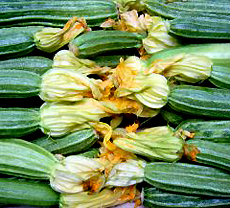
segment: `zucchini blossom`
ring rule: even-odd
[[[41,124],[41,129],[44,133],[55,137],[59,137],[80,129],[92,127],[92,123],[98,123],[101,118],[111,116],[110,114],[105,111],[103,106],[96,100],[92,98],[84,98],[84,99],[73,104],[63,103],[58,103],[54,102],[50,103],[45,102],[40,108]]]
[[[164,106],[167,102],[167,98],[169,93],[169,88],[167,83],[167,79],[163,76],[158,74],[146,74],[145,71],[146,70],[144,61],[136,57],[131,56],[125,60],[121,60],[120,64],[117,66],[113,76],[114,76],[114,82],[117,89],[116,89],[115,93],[115,97],[121,97],[125,96],[130,99],[136,100],[140,102],[144,105],[150,108],[160,108]]]
[[[87,76],[77,72],[71,69],[65,70],[67,69],[53,69],[55,68],[48,70],[42,77],[42,81],[40,93],[40,97],[45,101],[53,102],[68,101],[74,102],[77,101],[81,100],[85,97],[92,97],[96,99],[99,99],[102,95],[99,90],[98,85],[101,80],[91,79],[93,78],[88,78]]]
[[[68,21],[63,28],[64,29],[58,28],[56,28],[46,27],[42,30],[36,33],[34,37],[37,48],[43,51],[50,53],[54,52],[68,43],[77,36],[82,33],[88,30],[89,30],[85,20],[81,18],[74,17]]]
[[[61,159],[59,163],[56,165],[54,170],[52,174],[51,173],[50,181],[51,187],[56,191],[62,193],[76,193],[80,192],[90,189],[90,191],[95,189],[96,188],[92,187],[97,185],[96,189],[100,189],[104,184],[104,176],[102,172],[104,169],[103,165],[102,165],[94,159],[78,155],[71,155]],[[90,188],[88,184],[90,180],[92,180],[96,183],[93,184],[89,184],[92,186]],[[97,181],[103,181],[103,183],[99,184],[99,188],[97,183],[96,182],[95,178],[97,178]]]
[[[82,192],[74,194],[61,194],[60,203],[60,207],[63,208],[104,208],[111,207],[128,202],[134,200],[139,197],[140,197],[140,194],[138,190],[133,186],[129,186],[131,187],[120,188],[122,187],[110,188],[105,188],[101,191],[97,193],[92,194],[88,192]]]
[[[173,162],[178,160],[182,157],[183,151],[184,140],[180,137],[175,136],[171,128],[164,126],[160,126],[158,127],[154,127],[150,128],[137,132],[127,132],[124,136],[118,137],[113,140],[113,143],[120,148],[138,155],[144,156],[152,160],[160,160],[164,161]]]

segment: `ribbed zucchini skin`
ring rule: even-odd
[[[70,42],[69,47],[71,51],[75,53],[75,55],[83,57],[94,57],[100,54],[102,54],[108,52],[112,52],[124,49],[138,48],[142,46],[142,40],[145,36],[140,34],[129,32],[124,31],[108,30],[98,30],[96,31],[90,31],[79,36]]]
[[[203,196],[221,197],[225,197],[230,198],[230,175],[229,173],[218,168],[209,167],[207,166],[197,165],[186,163],[172,163],[156,162],[148,163],[145,168],[145,181],[151,185],[163,190],[169,191],[173,191],[179,193]]]
[[[40,128],[40,118],[39,109],[33,108],[22,108],[12,107],[10,108],[0,108],[0,136],[3,137],[21,137],[29,134],[33,132],[34,132]]]
[[[221,40],[219,39],[225,40],[229,40],[230,38],[230,21],[229,19],[225,20],[222,18],[202,17],[188,18],[182,17],[184,18],[177,18],[171,21],[170,23],[170,27],[169,32],[180,37],[192,38],[197,39],[207,39],[216,40],[214,39]]]
[[[204,196],[184,195],[180,193],[166,192],[168,191],[161,190],[154,187],[144,187],[144,200],[143,202],[144,206],[151,208],[161,208],[165,207],[174,208],[192,208],[196,207],[197,208],[201,208],[205,207],[206,208],[215,207],[220,208],[224,207],[226,208],[230,206],[230,198],[205,197]]]
[[[230,89],[209,88],[211,87],[196,86],[180,85],[171,89],[170,93],[168,97],[168,103],[172,109],[176,110],[176,111],[185,113],[198,116],[203,116],[211,118],[229,119],[230,117]]]
[[[0,61],[0,70],[22,70],[36,73],[40,75],[44,74],[46,71],[52,68],[53,61],[51,59],[41,56],[24,56],[26,57],[22,57],[4,60]]]
[[[152,14],[157,14],[161,16],[166,17],[171,19],[176,18],[181,18],[189,16],[193,17],[196,16],[200,16],[205,14],[205,16],[215,17],[220,18],[226,18],[230,19],[230,6],[229,1],[206,1],[198,0],[186,1],[154,0],[148,0],[144,3],[148,12]]]
[[[8,59],[13,58],[20,57],[28,54],[33,51],[36,47],[33,35],[38,31],[42,30],[42,26],[34,26],[28,27],[30,26],[26,27],[16,27],[4,28],[0,29],[0,60]]]
[[[189,119],[182,122],[176,127],[175,131],[182,129],[182,130],[186,130],[192,133],[194,133],[193,139],[196,140],[205,140],[217,143],[230,143],[230,120],[203,120],[193,119]]]
[[[42,147],[48,151],[54,153],[63,154],[78,153],[86,150],[92,146],[98,139],[93,130],[94,129],[84,129],[72,133],[66,136],[61,138],[53,139],[49,137],[40,138],[36,140],[32,141],[32,143],[36,144]]]
[[[16,139],[10,138],[12,139],[0,139],[0,172],[9,175],[13,175],[19,177],[23,177],[27,178],[45,180],[49,180],[50,175],[57,161],[53,154],[47,151],[41,147],[37,145],[27,141],[20,139]]]
[[[211,73],[209,80],[211,83],[217,87],[222,88],[230,89],[230,65],[228,66],[224,66],[214,65],[212,70]]]
[[[176,47],[174,47],[170,49],[166,49],[156,53],[151,56],[148,60],[149,64],[158,59],[163,59],[176,56],[176,55],[183,54],[201,55],[210,58],[214,63],[214,65],[227,66],[229,66],[230,52],[230,43],[204,43],[200,44],[193,44]]]
[[[32,97],[38,95],[40,91],[41,81],[41,76],[36,73],[28,71],[20,70],[0,70],[0,98],[23,98]]]
[[[92,27],[94,26],[98,26],[108,18],[117,18],[118,12],[116,5],[113,1],[105,0],[83,0],[85,1],[77,0],[72,1],[70,0],[63,0],[65,1],[57,0],[58,1],[53,0],[49,1],[45,0],[40,0],[36,1],[32,0],[26,1],[19,1],[15,0],[11,1],[0,2],[0,27],[22,26],[35,25],[39,25],[55,27],[63,27],[68,20],[74,16],[80,17],[84,17],[86,19],[88,26]]]
[[[201,140],[197,140],[189,139],[184,146],[185,152],[184,156],[188,158],[190,160],[194,161],[198,163],[209,165],[215,167],[224,169],[230,171],[230,148],[224,144],[218,143],[219,144],[209,141]]]
[[[42,207],[47,206],[52,206],[57,205],[59,204],[59,200],[60,194],[54,191],[49,185],[50,184],[42,183],[37,181],[25,180],[6,178],[0,178],[0,204],[12,205],[13,204],[17,205],[38,206]]]

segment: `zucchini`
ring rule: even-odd
[[[89,148],[88,150],[82,153],[78,154],[79,155],[90,158],[97,158],[100,153],[99,148]]]
[[[67,0],[62,1],[58,0],[54,0],[50,1],[44,0],[30,0],[28,1],[9,0],[5,1],[0,1],[0,28],[5,27],[19,26],[38,25],[54,27],[63,27],[68,20],[74,16],[80,17],[84,17],[89,27],[99,26],[102,23],[109,18],[118,18],[118,11],[116,5],[113,1],[107,0],[84,0],[86,1],[78,0],[73,0],[75,1]]]
[[[221,119],[230,119],[230,89],[224,89],[214,88],[199,86],[179,85],[171,89],[168,98],[168,103],[171,108],[177,111],[192,115],[203,117]]]
[[[230,6],[229,1],[222,1],[214,2],[216,1],[191,0],[187,1],[179,0],[176,1],[172,0],[147,0],[142,4],[144,4],[146,9],[148,13],[165,17],[171,19],[178,18],[191,17],[191,18],[199,16],[216,17],[222,19],[220,18],[225,18],[229,20],[230,20]]]
[[[175,131],[185,130],[194,133],[193,139],[196,140],[205,140],[217,143],[230,143],[230,120],[215,120],[189,119],[182,122],[176,127]]]
[[[51,176],[53,170],[58,161],[53,154],[39,146],[30,142],[20,139],[15,139],[12,138],[8,139],[0,139],[0,172],[4,174],[27,178],[43,180],[49,180]]]
[[[140,48],[142,45],[142,39],[146,36],[141,34],[123,31],[109,30],[99,30],[95,31],[90,31],[83,34],[73,39],[69,44],[69,50],[75,54],[76,56],[83,57],[94,57],[100,54],[104,54],[110,52],[116,52],[120,50]]]
[[[28,71],[20,70],[15,70],[11,69],[13,70],[0,70],[0,98],[23,98],[35,96],[39,94],[40,90],[41,82],[42,80],[40,75],[36,73]]]
[[[209,80],[211,83],[217,87],[221,88],[225,88],[230,89],[230,65],[228,66],[224,66],[214,65],[212,70],[211,73]]]
[[[228,208],[230,204],[230,198],[226,198],[208,197],[203,196],[185,195],[180,193],[170,192],[158,189],[154,187],[147,187],[145,185],[144,189],[143,194],[144,192],[144,198],[143,205],[150,208],[159,208],[157,207],[165,208],[169,207],[170,208],[195,208],[193,207],[200,208],[208,208],[215,207],[219,208],[222,207]]]
[[[168,58],[175,57],[180,54],[188,54],[201,56],[205,56],[209,58],[213,61],[213,65],[225,66],[229,66],[230,52],[230,43],[205,43],[201,44],[193,44],[175,47],[173,48],[163,50],[154,54],[147,60],[148,64],[150,64],[154,62],[155,61]]]
[[[19,137],[30,134],[34,132],[40,128],[40,116],[39,109],[35,108],[16,108],[12,107],[14,108],[0,108],[0,136],[3,137]]]
[[[39,181],[25,180],[23,180],[15,178],[0,178],[0,204],[10,205],[14,204],[16,205],[37,206],[45,207],[48,206],[54,206],[59,204],[59,202],[60,194],[54,191],[50,186],[50,185]]]
[[[184,156],[190,160],[199,163],[203,164],[208,165],[230,171],[230,151],[229,147],[224,144],[218,143],[219,144],[210,141],[200,140],[195,140],[189,139],[184,146]]]
[[[79,130],[72,133],[66,136],[61,138],[53,139],[50,137],[44,137],[31,141],[33,143],[42,147],[48,151],[53,153],[56,154],[62,154],[64,155],[72,153],[79,153],[84,151],[91,147],[98,139],[98,137],[93,130],[94,129],[82,129],[84,130]]]
[[[0,70],[22,70],[36,73],[40,75],[44,74],[46,71],[52,68],[53,62],[52,60],[46,57],[40,56],[24,56],[26,57],[22,57],[4,60],[0,61]]]
[[[230,174],[222,169],[206,166],[192,164],[186,163],[173,163],[157,162],[153,162],[147,164],[145,168],[145,175],[144,180],[149,184],[163,190],[176,192],[177,193],[182,193],[191,195],[206,196],[219,197],[223,197],[230,198]]]
[[[173,34],[179,37],[191,38],[196,39],[200,39],[219,40],[229,40],[230,38],[230,23],[229,19],[224,19],[219,17],[215,18],[207,16],[203,17],[198,16],[198,17],[193,18],[189,17],[177,18],[170,21],[169,33]],[[230,2],[229,5],[230,7]]]
[[[37,48],[36,47],[36,46],[33,36],[36,32],[40,31],[44,28],[41,26],[29,26],[27,27],[16,27],[4,28],[0,29],[0,60],[8,59],[13,58],[20,57],[28,54]]]

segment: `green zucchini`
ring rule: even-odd
[[[23,98],[30,97],[38,95],[40,91],[41,81],[41,76],[38,74],[33,72],[21,70],[15,70],[11,69],[13,70],[0,70],[0,98]]]
[[[193,42],[195,38],[196,39],[223,40],[229,40],[230,38],[230,23],[229,19],[224,19],[219,17],[215,18],[207,16],[208,17],[197,16],[199,17],[189,17],[177,18],[170,21],[169,33],[173,34],[179,37],[193,38]],[[217,2],[216,5],[218,5]],[[230,2],[229,5],[230,7]]]
[[[228,89],[213,88],[200,86],[179,85],[171,89],[168,98],[168,103],[171,108],[177,111],[192,115],[203,117],[221,119],[230,119],[230,90]]]
[[[224,144],[218,143],[219,144],[210,141],[200,140],[195,140],[191,139],[185,142],[187,143],[184,146],[184,156],[190,160],[199,163],[203,164],[208,165],[230,171],[230,148]]]
[[[36,32],[40,31],[44,28],[41,26],[30,26],[26,27],[16,27],[4,28],[0,29],[0,60],[14,58],[26,55],[35,50],[36,46],[33,36]]]
[[[224,207],[226,208],[230,206],[230,198],[205,197],[203,196],[186,195],[176,192],[170,192],[158,189],[154,187],[147,187],[145,185],[144,190],[144,198],[143,205],[150,208],[195,208],[193,207],[200,208],[204,208],[218,207],[216,208]]]
[[[0,204],[10,205],[15,204],[13,205],[17,205],[36,206],[45,207],[58,205],[59,203],[60,194],[54,191],[50,186],[50,185],[39,181],[25,180],[23,180],[15,178],[0,178]]]
[[[192,195],[205,196],[219,197],[223,197],[230,198],[230,174],[227,172],[221,169],[207,166],[184,163],[176,162],[178,163],[153,162],[147,164],[145,168],[145,175],[144,180],[149,184],[155,187],[163,190]]]
[[[52,68],[53,60],[52,60],[49,58],[41,56],[24,56],[26,57],[22,57],[4,60],[0,61],[0,70],[22,70],[36,73],[40,75],[44,74],[46,71]]]
[[[97,158],[99,154],[100,153],[99,148],[89,148],[88,150],[82,153],[78,154],[79,155],[90,158]]]
[[[35,108],[0,108],[0,136],[3,137],[19,137],[27,135],[34,132],[40,128],[40,116],[39,109]]]
[[[182,122],[176,127],[175,131],[182,130],[188,131],[189,132],[194,133],[193,139],[196,140],[205,140],[217,143],[230,143],[230,120],[215,120],[189,119]]]
[[[31,141],[33,143],[42,147],[48,151],[53,153],[56,154],[64,154],[62,155],[73,153],[79,153],[84,151],[91,147],[98,139],[98,137],[93,130],[94,129],[82,129],[84,130],[79,130],[72,133],[64,137],[54,139],[50,137],[45,137],[41,138]]]
[[[49,180],[53,170],[58,161],[53,154],[49,152],[43,148],[37,145],[27,141],[20,139],[15,139],[12,138],[8,139],[0,139],[0,172],[5,174],[14,176],[34,179],[45,180]]]
[[[187,54],[205,56],[209,58],[213,61],[213,65],[228,66],[229,66],[230,52],[230,43],[204,43],[202,44],[193,44],[182,46],[175,47],[168,49],[163,50],[154,54],[147,60],[149,65],[150,64],[154,62],[154,61],[169,58],[174,57],[180,54]]]
[[[197,1],[191,0],[187,1],[179,0],[147,0],[142,4],[144,4],[146,9],[148,13],[157,15],[165,17],[170,19],[179,18],[190,17],[192,18],[198,16],[216,17],[221,19],[222,18],[230,19],[230,6],[229,1],[217,1],[219,2],[214,1],[196,0]]]
[[[224,66],[214,65],[212,70],[211,73],[209,80],[211,83],[217,87],[221,88],[225,88],[230,89],[230,65],[228,66]]]
[[[141,34],[123,31],[109,30],[98,30],[96,31],[90,31],[83,34],[77,37],[70,42],[69,47],[70,51],[72,51],[76,56],[83,57],[95,57],[100,54],[105,54],[109,52],[116,52],[120,50],[140,48],[142,45],[142,39],[146,36]]]
[[[36,1],[32,0],[26,1],[10,0],[5,1],[0,1],[0,27],[24,26],[33,25],[38,25],[54,27],[63,27],[68,20],[74,16],[80,17],[84,17],[89,27],[99,26],[104,21],[109,18],[118,18],[118,11],[115,3],[111,0],[84,0],[86,1],[78,0],[73,0],[75,1],[67,0],[62,1],[58,0],[54,0],[50,1],[46,0],[38,0]]]

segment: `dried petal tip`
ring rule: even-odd
[[[146,162],[142,160],[135,160],[131,159],[124,162],[120,163],[119,163],[113,167],[108,176],[106,184],[108,186],[119,186],[121,187],[133,185],[139,183],[143,181],[144,175],[144,168],[146,164]]]
[[[85,187],[84,182],[88,181],[92,178],[98,177],[103,174],[101,173],[104,169],[104,167],[94,159],[85,157],[83,156],[75,155],[71,155],[61,160],[54,170],[51,176],[50,181],[52,188],[58,192],[63,193],[76,193],[81,192],[85,190]]]
[[[51,53],[58,50],[60,48],[68,43],[74,38],[83,32],[89,30],[89,28],[88,28],[85,20],[81,18],[74,17],[68,21],[63,28],[64,29],[56,28],[48,28],[50,27],[45,28],[41,31],[37,32],[34,37],[37,48],[41,50],[46,52]]]

